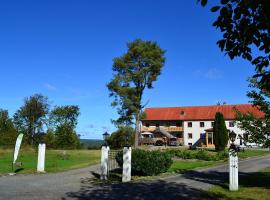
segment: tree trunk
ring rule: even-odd
[[[136,116],[136,120],[135,135],[135,139],[134,144],[135,150],[138,146],[139,142],[139,136],[140,128],[139,127],[140,123],[139,119],[140,121],[139,117],[139,113],[137,113]]]

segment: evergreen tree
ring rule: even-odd
[[[9,146],[14,145],[16,140],[17,132],[15,128],[11,119],[12,118],[9,118],[8,112],[9,111],[0,109],[0,146]]]
[[[134,121],[135,118],[135,127],[136,132],[135,137],[135,147],[139,146],[138,145],[139,125],[141,113],[144,106],[142,102],[143,94],[145,89],[149,89],[153,87],[153,82],[157,80],[158,76],[161,74],[161,70],[164,65],[165,61],[165,56],[164,58],[165,51],[160,48],[156,42],[148,41],[143,41],[139,39],[127,44],[129,50],[123,55],[114,59],[113,68],[114,76],[110,83],[107,86],[110,92],[110,96],[116,97],[111,105],[118,108],[118,113],[120,117],[115,121],[117,125],[123,126],[131,125]]]
[[[225,149],[228,143],[228,139],[229,139],[228,135],[228,131],[226,127],[225,121],[222,113],[218,112],[217,112],[215,116],[214,129],[214,140],[215,148],[217,151],[221,151]]]

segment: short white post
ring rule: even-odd
[[[124,147],[123,152],[123,167],[122,182],[127,182],[131,181],[131,154],[132,150],[131,147]]]
[[[37,172],[42,173],[46,172],[45,171],[45,157],[46,145],[45,143],[41,143],[40,145],[39,143],[38,150],[38,159]]]
[[[238,189],[238,158],[236,150],[232,149],[230,149],[229,154],[229,167],[230,171],[229,174],[230,178],[229,185],[229,190],[232,191],[237,191]]]
[[[109,150],[110,150],[109,146],[102,146],[101,153],[101,172],[100,179],[103,180],[107,180],[108,178],[108,166],[109,156],[108,158],[109,154]]]

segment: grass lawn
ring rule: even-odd
[[[46,155],[45,168],[46,172],[57,172],[72,169],[84,167],[91,165],[96,164],[100,162],[100,150],[46,150]],[[19,154],[17,162],[22,162],[22,167],[17,167],[17,173],[35,173],[37,165],[37,151],[32,149],[22,149]],[[0,174],[3,174],[11,172],[11,164],[13,157],[13,150],[0,150]]]
[[[217,196],[221,199],[228,199],[232,200],[241,199],[251,200],[255,199],[264,200],[269,200],[270,198],[270,167],[269,167],[260,172],[248,174],[246,177],[242,177],[239,181],[240,186],[239,191],[234,192],[230,192],[228,189],[228,185],[224,185],[224,187],[220,186],[216,186],[210,189],[209,192],[210,195]]]
[[[267,149],[267,151],[263,150],[256,150],[248,149],[243,152],[239,152],[238,155],[241,160],[242,157],[242,159],[251,157],[260,156],[266,155],[270,153]]]
[[[211,166],[215,164],[219,163],[221,162],[213,161],[208,161],[190,160],[174,160],[173,164],[172,165],[169,169],[168,172],[171,173],[175,172],[178,173],[184,172],[188,170],[191,170],[197,168]]]

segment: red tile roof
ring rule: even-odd
[[[224,105],[216,106],[218,105],[210,106],[199,106],[177,107],[173,107],[151,108],[147,108],[145,109],[146,117],[144,120],[195,120],[214,120],[215,116],[216,113],[219,112],[223,113],[225,119],[227,120],[231,120],[235,119],[235,112],[234,110],[236,109],[243,113],[247,113],[251,112],[252,113],[256,116],[261,118],[264,117],[264,113],[258,110],[257,108],[250,104],[239,104],[237,105]]]

